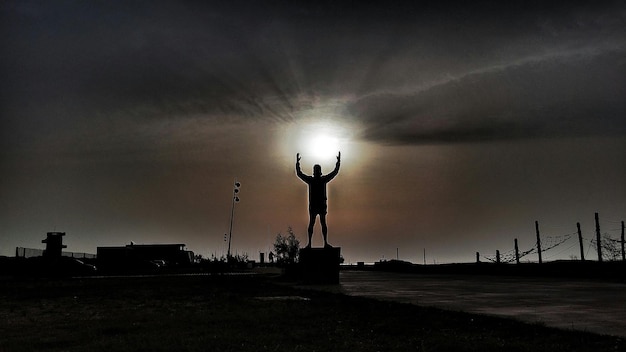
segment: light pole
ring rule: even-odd
[[[240,190],[241,183],[236,181],[236,179],[235,179],[233,191],[232,202],[231,211],[230,224],[229,235],[228,244],[227,257],[227,261],[230,261],[231,255],[231,249],[232,231],[234,215],[234,211],[235,203],[239,202],[239,199],[238,194]]]

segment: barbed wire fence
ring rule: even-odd
[[[577,260],[578,256],[571,254],[578,245],[580,249],[580,260],[585,260],[592,247],[598,254],[598,260],[617,261],[619,260],[626,261],[626,257],[624,233],[624,221],[604,220],[608,223],[615,224],[621,224],[621,227],[613,227],[601,233],[597,212],[596,215],[596,238],[588,238],[581,235],[579,222],[577,232],[564,233],[560,235],[544,236],[540,236],[537,221],[537,241],[532,248],[521,251],[518,249],[516,237],[515,242],[515,248],[502,253],[497,249],[495,256],[481,256],[478,252],[476,253],[477,263],[482,258],[490,262],[497,263],[510,263],[515,262],[519,263],[521,259],[530,255],[537,254],[539,263],[544,259],[551,260],[562,258],[563,254],[570,253],[570,259]],[[587,248],[585,253],[585,244],[587,244]]]

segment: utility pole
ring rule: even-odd
[[[238,183],[235,178],[233,192],[230,222],[229,237],[228,242],[227,261],[229,261],[231,257],[231,249],[232,233],[234,214],[235,203],[239,202],[240,198],[236,195],[238,194],[240,190],[239,189],[241,185],[239,181]]]
[[[585,261],[584,254],[583,241],[581,229],[580,224],[581,223],[577,222],[577,227],[578,235],[580,250],[581,257],[581,261]]]
[[[516,237],[514,240],[515,254],[516,260],[516,264],[520,264],[519,250],[518,245],[518,240]]]
[[[622,261],[625,261],[626,259],[626,253],[624,251],[624,222],[622,219]]]
[[[536,232],[537,246],[538,252],[538,256],[539,264],[542,264],[542,257],[541,242],[540,237],[539,226],[538,221],[535,221]]]
[[[601,262],[602,262],[601,242],[601,238],[599,221],[599,217],[597,211],[595,214],[596,234],[597,245],[598,261]]]

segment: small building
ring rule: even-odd
[[[154,263],[158,262],[165,263],[169,266],[188,266],[193,262],[194,256],[194,252],[185,250],[185,244],[132,244],[124,246],[102,247],[97,247],[97,255],[98,265],[107,268],[120,268],[130,266],[136,266],[137,264]]]

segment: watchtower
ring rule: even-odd
[[[63,244],[63,236],[65,236],[65,232],[48,232],[46,239],[42,240],[42,243],[46,243],[46,248],[43,254],[46,257],[53,258],[62,257],[62,249],[67,248],[67,246]]]

